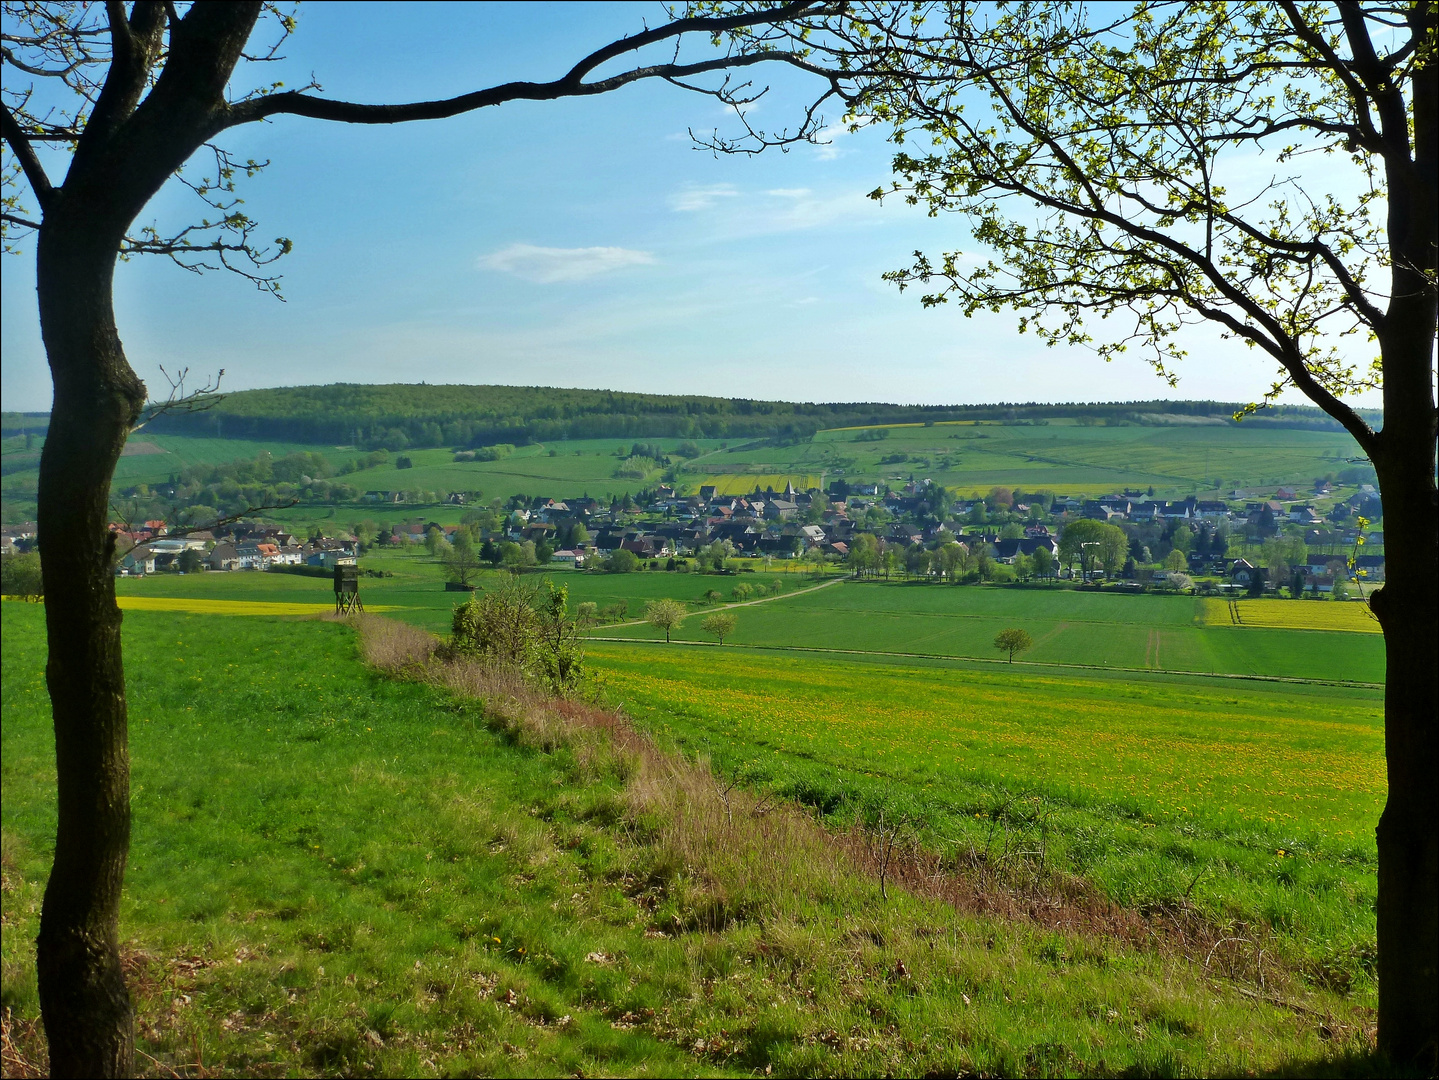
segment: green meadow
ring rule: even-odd
[[[996,660],[1001,657],[992,644],[999,630],[1013,626],[1027,630],[1035,644],[1020,656],[1026,662],[1090,667],[1382,683],[1386,659],[1380,634],[1206,624],[1204,602],[1192,597],[1117,594],[1044,587],[974,587],[913,583],[845,582],[784,601],[739,609],[733,644],[772,648],[924,655]],[[687,620],[673,635],[683,640],[706,641],[700,618]],[[654,639],[664,635],[645,625],[601,632],[618,636]]]
[[[625,601],[631,620],[641,619],[646,601],[663,597],[689,604],[693,615],[671,635],[680,640],[709,641],[702,626],[706,592],[716,590],[728,604],[735,586],[781,584],[781,599],[739,607],[733,643],[768,649],[808,649],[850,654],[874,653],[999,661],[992,643],[997,631],[1013,625],[1027,630],[1036,644],[1018,659],[1019,663],[1369,684],[1383,683],[1385,662],[1382,635],[1292,627],[1238,626],[1206,620],[1210,610],[1200,598],[1091,592],[1058,587],[1001,587],[846,581],[815,589],[815,581],[778,562],[768,570],[726,576],[647,571],[624,574],[558,571],[546,575],[558,586],[568,587],[571,604],[593,602],[602,608]],[[453,609],[467,594],[445,591],[436,562],[419,548],[364,556],[363,565],[390,575],[360,581],[365,602],[390,608],[392,616],[436,632],[448,631]],[[154,575],[116,582],[120,595],[318,603],[332,602],[329,580],[287,573]],[[664,634],[644,624],[595,628],[596,635],[653,640]],[[1324,607],[1305,602],[1294,607],[1298,623],[1305,612]],[[481,587],[494,576],[487,570],[477,580]]]
[[[120,926],[146,1074],[349,1075],[1126,1075],[1301,1074],[1360,1065],[1372,996],[1364,969],[1366,892],[1348,879],[1372,877],[1369,849],[1358,839],[1339,870],[1312,821],[1292,825],[1300,846],[1261,872],[1263,827],[1195,813],[1179,839],[1201,866],[1219,853],[1240,863],[1219,878],[1299,899],[1286,874],[1324,896],[1354,889],[1349,911],[1332,913],[1330,966],[1271,953],[1262,993],[1228,944],[1209,967],[1180,948],[958,911],[849,870],[726,863],[727,829],[754,831],[761,818],[712,818],[713,835],[682,852],[665,840],[674,824],[634,815],[625,760],[565,739],[542,746],[517,741],[480,702],[365,668],[348,625],[324,622],[130,612],[125,618],[134,830]],[[15,1047],[34,1053],[37,1008],[32,943],[54,835],[54,764],[45,690],[42,608],[3,604],[3,1000]],[[884,702],[888,671],[780,658],[726,671],[733,654],[678,646],[664,655],[675,686],[733,697],[726,733],[707,736],[713,752],[785,764],[790,734],[768,721],[788,698],[844,685],[852,701]],[[1274,697],[1271,712],[1307,718],[1311,752],[1332,763],[1367,762],[1377,737],[1360,698],[1331,701],[1328,719]],[[1088,810],[1117,831],[1087,833],[1095,876],[1126,857],[1142,879],[1154,856],[1142,846],[1106,851],[1148,816],[1170,837],[1181,827],[1133,794],[1133,820]],[[918,769],[943,782],[951,764],[918,742],[908,713],[895,717],[914,763],[886,783],[918,790]],[[626,672],[655,671],[654,646],[597,648],[615,687],[643,709],[644,693],[621,686]],[[1280,717],[1246,735],[1208,710],[1210,729],[1292,763]],[[982,812],[1014,839],[1021,814],[984,800]],[[1295,935],[1311,931],[1327,908],[1318,899],[1294,913]],[[911,710],[936,700],[923,688],[942,676],[913,669]],[[1364,798],[1322,797],[1337,815],[1362,816]],[[833,763],[839,783],[875,755]],[[997,737],[1015,728],[1015,705],[987,730]],[[1179,737],[1192,708],[1151,734]],[[1181,708],[1182,690],[1143,703]],[[1208,906],[1215,894],[1204,881],[1193,891]],[[967,688],[953,682],[941,715]],[[1049,683],[1045,697],[1078,692]]]
[[[967,493],[983,493],[997,485],[1033,490],[1046,489],[1073,494],[1155,486],[1157,492],[1184,492],[1311,481],[1312,477],[1343,468],[1352,441],[1345,434],[1248,427],[1188,425],[1085,427],[1059,420],[1043,426],[1014,426],[990,423],[893,426],[884,440],[855,442],[864,429],[820,431],[811,443],[727,453],[714,463],[743,462],[747,468],[834,475],[891,481],[916,474]],[[903,453],[904,460],[883,462]]]
[[[737,582],[770,584],[779,579],[785,595],[814,586],[808,576],[776,570],[738,577],[649,571],[626,574],[590,573],[561,570],[545,575],[558,587],[568,587],[571,605],[592,601],[602,608],[625,601],[631,618],[641,618],[646,601],[669,597],[699,608],[707,591],[715,588],[726,597]],[[467,600],[467,593],[445,590],[437,563],[421,548],[401,553],[365,555],[361,565],[391,576],[361,578],[361,594],[366,604],[388,607],[392,616],[437,632],[448,632],[454,606]],[[237,572],[233,573],[164,574],[116,579],[119,596],[148,596],[243,601],[309,603],[333,603],[332,582],[326,578],[274,572]],[[488,570],[476,578],[482,587],[493,580],[497,573]]]

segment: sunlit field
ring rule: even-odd
[[[1159,675],[1108,677],[949,666],[938,660],[900,665],[878,658],[868,662],[730,648],[597,643],[590,649],[608,692],[647,724],[746,777],[841,816],[907,815],[932,842],[959,852],[1012,841],[1010,830],[1127,904],[1197,902],[1216,917],[1279,925],[1318,964],[1373,939],[1373,830],[1385,797],[1380,691],[1220,681]]]
[[[1215,598],[1203,598],[1201,618],[1209,625],[1227,625],[1382,634],[1382,627],[1365,602],[1293,601],[1245,598],[1232,602]]]

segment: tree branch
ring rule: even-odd
[[[179,369],[173,376],[161,365],[160,370],[170,386],[170,393],[165,401],[148,405],[141,417],[130,429],[129,434],[133,434],[160,416],[172,412],[186,413],[207,411],[218,405],[224,399],[217,392],[225,372],[223,368],[218,371],[213,380],[196,390],[186,393],[185,382],[189,374],[189,367]]]
[[[14,152],[43,212],[53,193],[53,187],[29,140],[8,107],[0,102],[0,133]]]
[[[671,63],[646,66],[593,82],[583,82],[584,76],[611,59],[658,42],[695,32],[718,36],[730,30],[759,25],[772,25],[789,19],[840,14],[844,4],[798,0],[762,13],[748,12],[730,16],[682,19],[608,44],[585,57],[560,78],[549,82],[512,82],[447,99],[395,105],[369,105],[319,98],[296,92],[274,94],[232,105],[223,127],[230,127],[284,114],[348,123],[383,124],[445,118],[514,100],[551,100],[564,97],[600,94],[645,78],[682,79],[696,74],[775,61],[819,71],[796,53],[764,52],[719,58],[687,64]]]

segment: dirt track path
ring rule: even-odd
[[[718,611],[789,599],[809,594],[834,585],[839,584],[850,579],[846,576],[829,579],[819,584],[788,593],[783,593],[766,597],[717,605],[709,610]],[[605,629],[614,629],[645,624],[646,619],[640,618],[609,625]]]

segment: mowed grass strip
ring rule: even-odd
[[[126,619],[135,828],[121,927],[137,1002],[139,1046],[156,1076],[191,1068],[250,1074],[497,1075],[860,1075],[1305,1072],[1366,1046],[1348,1002],[1289,984],[1313,1015],[1239,993],[1213,971],[1099,938],[969,916],[834,869],[764,875],[724,861],[726,830],[751,827],[711,816],[708,839],[693,833],[689,861],[651,837],[673,834],[673,823],[632,819],[622,765],[576,743],[526,749],[492,728],[478,704],[426,686],[383,679],[357,662],[352,630],[336,623],[239,620],[218,637],[209,617],[140,611]],[[34,933],[54,829],[53,756],[46,695],[42,611],[8,604],[4,619],[4,1000],[18,1031],[35,1031]]]
[[[1374,826],[1386,794],[1380,693],[1356,689],[1211,684],[1172,676],[1104,678],[867,663],[730,648],[595,643],[590,650],[611,694],[645,724],[750,781],[810,802],[838,820],[910,820],[921,835],[954,857],[1023,849],[1097,884],[1108,896],[1129,906],[1196,904],[1216,921],[1270,928],[1319,972],[1342,969],[1345,984],[1366,985],[1373,970]]]

